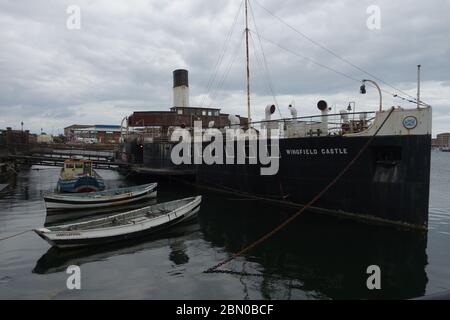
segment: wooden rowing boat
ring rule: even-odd
[[[138,237],[164,229],[194,217],[200,208],[201,196],[198,196],[154,205],[135,210],[98,219],[93,219],[87,221],[44,228],[35,229],[34,231],[51,245],[62,248],[86,246],[123,240]]]
[[[137,186],[113,189],[99,192],[65,194],[48,194],[44,196],[45,205],[47,209],[54,210],[68,209],[71,210],[97,208],[116,206],[139,201],[146,198],[152,198],[156,197],[156,191],[157,183],[153,183],[149,184]]]

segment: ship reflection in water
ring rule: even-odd
[[[358,299],[389,298],[411,298],[424,295],[428,280],[425,270],[427,263],[427,236],[424,232],[400,230],[393,227],[370,225],[350,220],[310,213],[301,216],[280,233],[243,256],[222,267],[242,274],[204,274],[203,271],[265,234],[295,211],[289,209],[271,206],[260,202],[196,190],[190,192],[203,192],[204,198],[198,220],[149,238],[98,247],[69,250],[49,249],[37,262],[33,270],[34,274],[47,274],[65,271],[69,265],[86,265],[94,262],[110,260],[114,257],[146,253],[153,259],[167,259],[170,263],[169,276],[182,277],[184,281],[198,280],[196,287],[208,286],[210,281],[219,281],[215,284],[238,281],[240,289],[229,298],[297,299],[301,298],[326,299],[354,298]],[[368,290],[366,283],[368,276],[366,270],[369,265],[378,265],[381,269],[381,290]],[[208,298],[207,292],[191,292],[193,298]],[[175,186],[163,186],[162,192],[174,192]],[[176,292],[166,297],[181,298]],[[117,283],[124,287],[130,286],[117,279]],[[155,272],[149,265],[148,277]],[[262,276],[251,276],[244,273],[256,273]],[[127,268],[133,273],[133,263]],[[188,192],[178,186],[180,193]],[[210,298],[225,298],[222,296],[213,296]],[[165,252],[162,258],[161,251]]]
[[[270,240],[250,252],[246,259],[257,266],[253,269],[244,269],[244,264],[230,263],[232,271],[262,272],[261,291],[263,298],[290,298],[290,291],[297,289],[306,292],[317,298],[405,298],[416,297],[424,294],[427,282],[425,267],[427,263],[426,249],[427,237],[425,233],[398,230],[384,226],[368,225],[348,220],[341,220],[334,217],[324,216],[313,213],[307,213]],[[293,212],[286,212],[275,218],[274,213],[281,209],[267,208],[267,205],[247,202],[241,210],[224,209],[208,211],[208,219],[201,220],[205,240],[210,241],[214,246],[223,247],[229,252],[236,252],[244,246],[259,238],[285,219]],[[367,275],[366,270],[369,265],[379,265],[382,273],[382,290],[369,291],[366,285]],[[280,283],[285,292],[277,292]],[[242,216],[244,212],[249,213],[247,217]]]

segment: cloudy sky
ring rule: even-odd
[[[218,106],[226,113],[245,115],[245,53],[243,45],[244,18],[240,0],[129,0],[125,1],[79,0],[0,0],[0,129],[9,126],[19,128],[22,120],[25,128],[57,134],[66,126],[74,123],[93,124],[119,124],[122,118],[137,110],[166,110],[172,106],[172,70],[187,67],[190,78],[191,105]],[[301,116],[316,113],[315,102],[323,98],[338,111],[354,100],[358,111],[376,109],[378,96],[374,89],[368,88],[368,95],[359,95],[359,84],[356,80],[370,77],[304,38],[295,29],[382,81],[385,107],[396,105],[414,107],[410,103],[391,97],[394,90],[384,82],[412,96],[416,96],[416,65],[422,64],[422,100],[434,107],[433,133],[450,131],[450,23],[448,19],[450,0],[417,1],[403,0],[322,0],[250,0],[255,22],[251,21],[251,54],[253,119],[261,120],[265,105],[274,102],[273,92],[283,115],[288,115],[287,105],[294,102]],[[67,28],[74,16],[66,11],[70,5],[79,6],[81,14],[80,29]],[[380,9],[380,29],[369,28],[366,20],[373,21],[367,8],[374,5]],[[289,28],[274,15],[294,28]],[[216,68],[223,51],[223,58]]]

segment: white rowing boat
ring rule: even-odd
[[[65,194],[48,194],[44,196],[45,205],[47,209],[53,210],[57,210],[98,208],[116,206],[134,202],[147,198],[152,198],[156,197],[156,191],[157,183],[153,183],[149,184],[137,186],[113,189],[99,192]]]
[[[198,196],[154,205],[135,210],[98,219],[75,223],[44,228],[35,229],[34,231],[51,245],[62,248],[86,246],[123,240],[138,237],[167,228],[189,219],[194,216],[200,210],[201,196]]]

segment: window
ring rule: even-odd
[[[180,116],[181,115],[183,114],[183,110],[182,109],[178,109],[177,112]]]
[[[208,111],[208,116],[211,116],[212,114],[212,112],[210,111]]]
[[[75,168],[78,169],[82,169],[83,168],[83,164],[81,163],[77,163],[76,165],[75,163]]]
[[[202,116],[206,116],[206,111],[204,109],[202,112]]]

